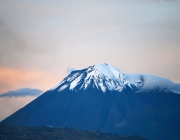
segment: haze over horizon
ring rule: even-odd
[[[2,0],[0,3],[0,93],[25,87],[36,88],[46,91],[59,83],[67,74],[68,68],[82,69],[94,64],[103,63],[107,63],[113,65],[118,68],[124,73],[132,73],[151,74],[167,78],[177,83],[180,83],[180,73],[179,75],[180,63],[179,59],[180,51],[180,1],[174,0],[129,0],[125,1],[119,0],[114,0],[110,1],[104,0],[95,1],[57,0],[47,1],[17,0]]]

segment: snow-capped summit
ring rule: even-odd
[[[72,71],[59,85],[52,89],[57,89],[57,87],[59,91],[61,91],[68,88],[71,90],[75,90],[73,89],[80,90],[84,90],[90,87],[96,88],[101,91],[106,92],[106,90],[113,91],[122,91],[123,89],[126,85],[130,87],[131,89],[131,85],[133,85],[119,69],[111,65],[105,63],[103,64],[99,64],[91,66],[85,69],[81,70]]]
[[[151,89],[156,87],[165,88],[176,93],[179,93],[180,89],[180,84],[176,84],[167,79],[156,76],[144,74],[126,74],[122,73],[119,69],[111,65],[105,63],[103,64],[97,64],[81,70],[73,70],[59,85],[52,89],[51,90],[57,89],[55,90],[61,91],[66,89],[78,91],[79,90],[85,90],[89,88],[95,88],[102,91],[102,92],[111,91],[118,91],[120,92],[127,87],[138,90]]]
[[[97,88],[102,90],[104,93],[107,90],[113,90],[122,91],[123,87],[127,84],[129,85],[130,84],[128,80],[124,77],[124,75],[120,70],[113,66],[105,63],[106,64],[99,64],[92,66],[91,66],[86,70],[87,74],[84,80],[84,83],[81,88],[82,88],[86,89],[89,85],[90,87],[90,83],[94,83]]]

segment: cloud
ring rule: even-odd
[[[0,97],[16,97],[31,96],[38,96],[42,94],[44,92],[42,91],[37,89],[23,88],[22,89],[14,90],[16,91],[11,91],[1,94],[0,93]]]
[[[68,67],[67,69],[67,73],[70,74],[71,72],[76,70],[76,69]]]
[[[17,62],[21,60],[22,53],[24,50],[26,46],[22,39],[20,38],[15,34],[8,28],[7,24],[0,19],[0,66],[10,65],[14,65],[18,63]]]
[[[51,67],[47,67],[47,63],[51,63],[60,53],[60,45],[57,45],[58,39],[55,34],[55,33],[50,32],[54,29],[46,27],[41,28],[35,27],[25,24],[20,27],[17,26],[23,22],[22,18],[18,23],[14,21],[12,21],[16,23],[11,25],[11,21],[7,21],[6,22],[5,17],[2,17],[1,13],[6,13],[6,11],[2,11],[0,10],[0,22],[0,67],[21,67],[28,68],[33,66],[34,67],[41,67],[43,66],[49,69],[51,69]],[[24,18],[30,22],[35,22],[34,20],[32,21],[26,17]],[[12,19],[17,20],[13,17],[9,18]],[[44,19],[39,19],[39,23],[42,20]],[[37,25],[38,23],[35,25],[37,26],[41,26],[42,25]],[[46,30],[43,29],[46,28]],[[53,58],[52,56],[53,53]]]

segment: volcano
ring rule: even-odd
[[[180,90],[180,84],[173,83],[172,81],[157,76],[137,74],[124,74],[117,68],[111,65],[105,63],[91,66],[81,70],[74,70],[59,84],[55,87],[49,90],[24,107],[2,121],[1,123],[22,126],[42,126],[65,127],[83,130],[89,130],[124,135],[138,135],[148,139],[180,139],[180,94],[178,94]]]

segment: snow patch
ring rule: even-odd
[[[60,88],[58,91],[62,91],[63,90],[67,87],[68,87],[68,84],[64,85],[61,87]]]
[[[98,83],[98,84],[103,92],[106,92],[106,88],[103,83]]]
[[[71,90],[75,88],[79,83],[79,82],[82,78],[81,79],[82,75],[82,73],[79,77],[75,78],[76,79],[72,81],[70,85],[70,88],[68,89],[72,89]]]
[[[122,75],[121,71],[118,69],[112,66],[105,63],[106,64],[99,64],[95,65],[95,69],[109,79],[118,79],[122,77],[121,75]]]

